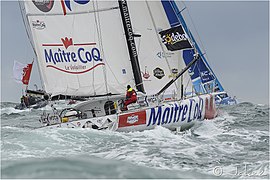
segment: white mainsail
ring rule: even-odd
[[[25,1],[25,10],[36,52],[41,76],[44,84],[45,91],[54,95],[92,96],[110,94],[124,94],[127,83],[135,86],[133,73],[130,62],[130,58],[125,37],[118,1],[51,1]],[[169,81],[186,66],[182,58],[182,51],[173,52],[167,50],[162,43],[158,32],[167,29],[171,27],[164,10],[161,1],[127,1],[136,44],[140,69],[143,81],[143,85],[147,94],[155,94]],[[165,94],[180,94],[180,83],[181,78],[166,90]],[[182,79],[182,83],[185,87],[185,91],[192,91],[192,87],[189,74],[185,73]]]
[[[81,4],[74,1],[69,1],[70,4],[66,4],[67,1],[25,1],[26,14],[34,41],[38,62],[46,92],[56,95],[61,94],[79,96],[103,95],[108,93],[117,94],[125,92],[126,84],[134,84],[133,77],[124,35],[120,14],[118,7],[118,2],[106,1],[85,1],[85,4]]]

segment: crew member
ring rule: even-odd
[[[24,95],[24,102],[27,108],[28,106],[29,108],[30,103],[29,105],[29,98],[27,94],[25,97]]]
[[[137,99],[137,94],[135,90],[130,87],[132,86],[128,85],[127,87],[126,98],[124,102],[124,108],[122,109],[127,110],[127,105],[134,103],[136,103]]]

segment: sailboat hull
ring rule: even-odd
[[[154,107],[146,107],[132,110],[132,111],[123,112],[105,116],[82,119],[46,126],[43,128],[89,128],[101,130],[108,130],[124,132],[136,131],[140,131],[152,129],[158,126],[162,126],[171,130],[175,130],[180,128],[183,130],[189,128],[198,122],[207,119],[212,119],[216,117],[217,113],[215,105],[213,96],[209,94],[207,95],[203,95],[183,100],[166,102]]]

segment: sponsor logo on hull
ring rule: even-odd
[[[146,125],[146,111],[144,110],[145,111],[141,111],[132,113],[124,114],[119,116],[119,124],[118,126],[119,128],[124,127],[134,126],[141,125]]]
[[[185,121],[190,122],[194,120],[201,119],[202,119],[203,115],[204,101],[201,97],[199,100],[190,99],[187,101],[183,101],[186,103],[180,103],[176,102],[173,104],[168,104],[164,106],[160,106],[155,108],[151,108],[147,126],[161,125],[168,124],[172,124],[181,122]]]

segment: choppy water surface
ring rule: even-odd
[[[2,157],[1,162],[2,178],[145,178],[243,178],[269,178],[269,107],[264,105],[257,105],[250,103],[242,103],[234,106],[220,107],[220,116],[212,120],[203,122],[189,130],[177,134],[161,127],[151,130],[141,132],[125,133],[92,130],[88,129],[60,129],[50,130],[38,129],[39,125],[38,119],[43,110],[28,110],[20,111],[13,108],[15,104],[5,102],[1,104],[1,145]]]

